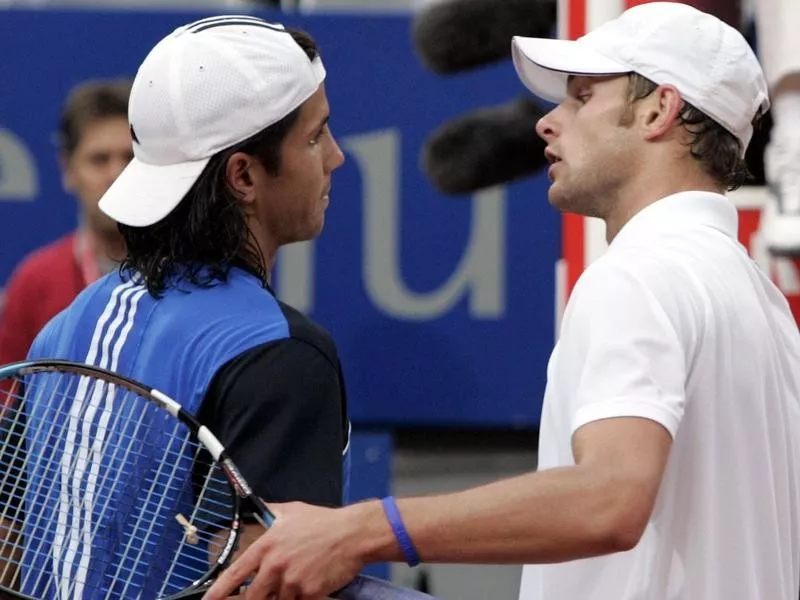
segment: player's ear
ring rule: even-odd
[[[641,100],[640,123],[646,130],[645,139],[652,140],[664,136],[678,121],[679,114],[684,104],[683,100],[675,87],[671,85],[660,85],[646,98]]]
[[[236,152],[228,158],[225,170],[225,175],[227,184],[245,204],[251,204],[255,201],[256,195],[256,187],[257,175],[255,171],[258,165],[257,159],[251,155],[241,152]]]

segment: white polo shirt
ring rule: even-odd
[[[673,436],[673,446],[654,511],[639,544],[628,552],[552,565],[525,566],[523,573],[520,600],[797,600],[800,589],[800,334],[784,297],[752,261],[737,240],[738,213],[724,196],[699,191],[671,195],[644,209],[625,225],[604,254],[587,269],[574,289],[564,315],[560,338],[550,358],[540,433],[539,469],[572,465],[571,436],[582,425],[605,418],[632,416],[655,420]]]

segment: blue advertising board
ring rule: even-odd
[[[264,12],[259,15],[307,29],[319,41],[328,73],[328,95],[332,109],[331,126],[348,158],[335,176],[325,230],[317,241],[283,249],[274,275],[277,293],[329,329],[337,340],[347,379],[351,417],[362,426],[537,427],[548,359],[554,337],[555,291],[554,273],[560,247],[560,216],[546,203],[546,174],[458,199],[438,194],[419,169],[419,154],[427,135],[444,121],[475,108],[504,102],[524,92],[509,61],[458,76],[440,77],[424,69],[412,48],[408,15],[288,15]],[[24,255],[76,226],[76,202],[62,190],[54,139],[61,103],[72,86],[88,78],[131,76],[149,49],[171,29],[209,13],[0,9],[0,273],[1,286]]]

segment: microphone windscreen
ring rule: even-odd
[[[535,127],[537,122],[547,111],[526,96],[498,106],[477,109],[463,116],[445,123],[431,133],[423,146],[420,158],[421,169],[439,192],[451,195],[465,194],[489,187],[506,183],[535,174],[548,164],[543,152],[547,144],[536,134]]]
[[[470,69],[501,59],[510,58],[512,37],[516,35],[534,37],[549,37],[554,33],[556,22],[556,0],[435,0],[431,3],[423,6],[414,16],[412,22],[412,39],[419,58],[426,67],[439,74],[449,74]]]

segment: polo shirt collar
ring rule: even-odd
[[[610,246],[618,246],[656,233],[669,232],[676,232],[701,226],[714,228],[734,239],[738,237],[738,212],[732,203],[723,195],[710,192],[691,191],[677,193],[663,198],[644,208],[626,223],[612,241]]]

